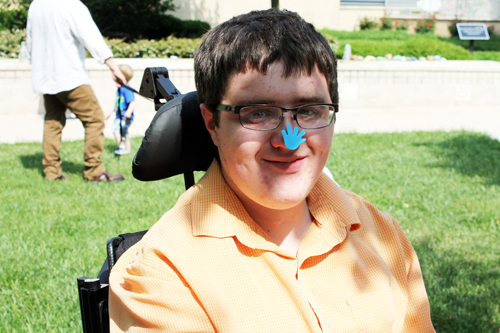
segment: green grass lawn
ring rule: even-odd
[[[500,321],[500,143],[484,135],[468,132],[418,132],[397,134],[341,134],[335,136],[328,166],[341,186],[357,193],[395,216],[407,234],[419,255],[431,305],[433,323],[439,333],[499,332]],[[62,142],[63,171],[72,177],[64,182],[46,182],[42,175],[42,144],[0,145],[0,221],[1,225],[0,248],[3,254],[0,258],[0,332],[82,332],[77,297],[76,278],[83,275],[96,276],[105,257],[105,243],[108,238],[121,233],[147,229],[169,209],[184,190],[182,176],[167,180],[145,183],[134,180],[131,174],[132,156],[113,157],[114,143],[108,139],[103,157],[108,171],[124,173],[125,182],[110,184],[85,183],[82,179],[83,163],[83,141]],[[138,147],[141,139],[133,139],[133,146]]]

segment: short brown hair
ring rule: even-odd
[[[270,9],[261,11],[255,11],[235,17],[213,28],[205,35],[201,44],[194,56],[195,79],[199,102],[204,103],[212,110],[220,103],[226,91],[231,75],[244,72],[249,69],[255,69],[265,75],[269,65],[275,62],[282,62],[284,67],[284,76],[288,77],[297,73],[304,72],[310,75],[316,66],[325,77],[328,84],[330,96],[333,103],[338,103],[337,65],[335,56],[330,46],[324,37],[316,30],[312,24],[306,22],[296,13],[285,10]],[[219,113],[215,112],[216,125]]]
[[[121,64],[117,66],[125,77],[128,83],[128,81],[130,81],[133,76],[133,72],[132,67],[126,64]]]

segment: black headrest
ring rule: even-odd
[[[213,160],[216,149],[205,126],[200,110],[196,91],[179,96],[168,102],[159,109],[146,132],[141,145],[133,160],[132,173],[135,178],[142,181],[152,181],[166,178],[176,175],[196,171],[206,171]]]

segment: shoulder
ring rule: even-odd
[[[135,99],[135,95],[134,92],[126,88],[122,88],[121,90],[123,95],[128,99],[126,100],[133,100]]]
[[[361,222],[361,226],[358,236],[371,243],[374,242],[383,241],[385,250],[394,253],[398,253],[403,257],[406,262],[407,270],[411,266],[411,262],[416,255],[414,249],[404,231],[396,220],[392,215],[377,208],[370,202],[355,193],[345,190],[343,190],[348,197],[355,209]]]
[[[390,214],[379,209],[372,203],[360,196],[350,191],[342,189],[349,199],[357,214],[361,224],[359,232],[363,237],[368,235],[375,236],[382,240],[389,241],[396,246],[401,246],[408,241],[402,229],[394,217]]]
[[[351,203],[360,217],[364,217],[366,218],[365,214],[369,214],[370,217],[381,221],[386,221],[392,224],[392,222],[394,219],[390,214],[380,210],[373,204],[367,200],[360,196],[355,193],[348,190],[342,189],[343,191],[349,199]]]
[[[192,233],[191,212],[191,203],[193,196],[197,193],[196,189],[193,187],[180,196],[175,206],[166,212],[152,227],[143,237],[137,250],[143,253],[156,254],[160,252],[165,254],[172,249],[176,249],[180,251],[188,245],[193,237]]]

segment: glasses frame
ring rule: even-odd
[[[262,131],[266,131],[273,130],[277,128],[281,125],[283,118],[285,112],[290,112],[294,113],[293,118],[299,128],[306,129],[319,129],[327,127],[336,122],[336,114],[339,110],[338,103],[315,103],[311,104],[302,105],[292,108],[287,108],[279,106],[266,104],[257,104],[235,105],[228,105],[220,104],[216,106],[215,110],[229,112],[234,114],[238,114],[240,123],[244,128],[252,130]],[[240,115],[240,110],[245,107],[260,107],[258,106],[273,107],[279,108],[282,111],[279,122],[274,128],[266,129],[259,129],[247,127],[242,123]],[[298,109],[309,106],[314,106],[317,105],[323,105],[332,106],[334,109],[333,114],[332,119],[329,124],[324,126],[313,128],[305,128],[300,125],[297,119]]]

